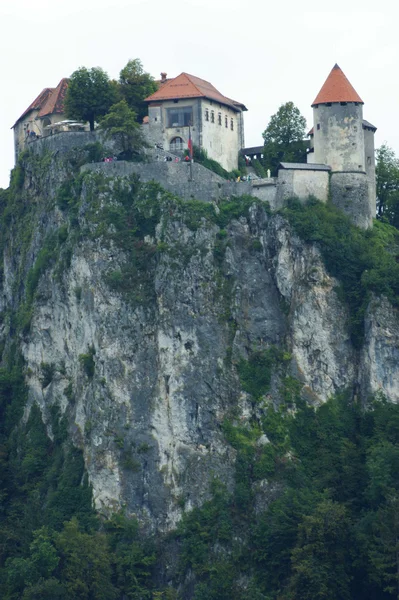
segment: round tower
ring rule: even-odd
[[[375,202],[372,197],[372,186],[366,173],[366,164],[364,130],[363,125],[363,102],[338,65],[336,64],[333,68],[312,105],[314,117],[314,162],[327,165],[331,167],[330,184],[330,198],[335,205],[348,215],[354,224],[363,228],[369,228],[375,215]]]
[[[315,100],[312,104],[314,120],[314,162],[329,165],[332,171],[365,171],[364,138],[362,125],[363,117],[363,101],[354,89],[338,65],[336,64],[331,71]]]

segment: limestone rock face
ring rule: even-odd
[[[93,235],[81,237],[74,246],[69,263],[57,278],[53,266],[44,271],[38,284],[30,330],[21,337],[29,395],[26,416],[33,402],[37,402],[47,423],[50,407],[57,403],[68,418],[70,436],[83,451],[97,509],[107,512],[123,506],[151,529],[167,530],[173,528],[181,517],[183,505],[186,509],[199,505],[208,498],[213,477],[233,487],[235,451],[227,442],[223,430],[224,419],[234,411],[234,417],[244,424],[260,409],[242,389],[237,366],[255,352],[277,347],[285,353],[284,366],[275,368],[266,402],[278,404],[283,377],[291,376],[300,382],[303,396],[311,403],[320,404],[335,392],[361,390],[364,397],[381,389],[391,401],[399,401],[399,322],[396,312],[383,300],[373,299],[367,312],[365,347],[359,352],[352,346],[347,327],[348,311],[335,292],[339,283],[327,274],[318,249],[299,240],[281,215],[270,215],[261,207],[253,205],[248,216],[232,219],[223,231],[216,225],[200,222],[192,229],[176,217],[158,224],[152,244],[160,248],[151,276],[150,295],[139,301],[108,286],[106,273],[123,265],[127,259],[123,251]],[[16,264],[11,252],[5,249],[3,305],[9,306],[18,302],[12,293]],[[49,228],[62,221],[61,213],[56,207],[46,222]],[[33,238],[38,252],[40,234]],[[83,222],[86,217],[82,208],[78,218]],[[51,370],[51,378],[42,374]]]
[[[365,343],[361,355],[361,360],[359,368],[359,378],[360,388],[364,395],[381,394],[393,402],[399,402],[398,372],[399,356],[399,317],[397,309],[393,308],[385,298],[373,298],[369,305],[365,320]]]

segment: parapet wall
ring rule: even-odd
[[[300,199],[306,199],[310,196],[313,196],[326,204],[328,199],[329,185],[329,172],[325,171],[290,169],[280,169],[278,179],[277,200],[277,204],[279,208],[284,206],[288,198],[293,197],[297,197]]]
[[[42,152],[45,148],[53,152],[58,152],[60,153],[67,152],[75,148],[78,148],[97,141],[99,135],[95,132],[71,132],[67,131],[28,141],[27,148],[35,152]]]
[[[221,198],[234,196],[253,195],[251,182],[229,182],[197,163],[192,163],[192,180],[190,180],[190,165],[182,161],[178,162],[170,162],[156,161],[148,163],[135,163],[123,161],[87,164],[82,167],[82,171],[101,172],[108,176],[127,176],[136,173],[143,182],[155,181],[172,193],[186,200],[196,199],[208,202],[216,202]]]

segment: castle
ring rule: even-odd
[[[333,68],[312,104],[314,124],[309,133],[310,147],[306,163],[280,163],[278,177],[269,182],[268,188],[262,188],[261,182],[257,183],[257,196],[267,200],[274,209],[282,208],[290,197],[305,199],[312,195],[324,203],[329,200],[350,217],[354,224],[365,229],[370,227],[376,214],[376,184],[374,138],[376,127],[363,119],[363,102],[337,63]],[[250,155],[259,155],[263,148],[250,148]]]
[[[33,101],[17,120],[12,127],[14,131],[14,145],[15,161],[17,161],[19,153],[23,150],[28,142],[47,135],[50,133],[50,126],[65,119],[64,112],[64,100],[68,85],[68,79],[63,78],[55,88],[45,88]]]
[[[144,128],[146,136],[150,143],[161,145],[166,150],[173,152],[178,152],[186,149],[190,133],[194,145],[206,151],[209,157],[217,161],[228,171],[232,170],[237,168],[238,154],[244,147],[244,133],[243,112],[247,110],[244,105],[221,94],[211,83],[187,73],[182,73],[174,79],[166,79],[166,74],[162,73],[159,89],[145,100],[148,102],[148,117],[145,121]]]
[[[338,65],[335,65],[312,104],[314,125],[310,133],[310,147],[307,163],[281,163],[277,177],[238,184],[235,191],[229,188],[229,193],[237,195],[249,194],[269,202],[273,210],[285,206],[287,198],[296,197],[305,199],[312,195],[324,203],[329,200],[349,216],[354,224],[363,228],[369,228],[376,213],[376,195],[374,141],[375,127],[363,119],[363,102]],[[181,153],[187,148],[190,134],[192,143],[206,150],[210,158],[217,160],[229,171],[236,167],[239,152],[245,153],[243,114],[247,109],[243,104],[225,97],[210,83],[186,73],[169,80],[163,73],[159,89],[146,100],[149,106],[149,113],[141,127],[151,145],[176,154]],[[32,122],[39,123],[45,133],[45,119],[58,123],[63,118],[61,102],[56,102],[64,88],[64,82],[54,90],[47,89],[36,99],[14,125],[16,156],[23,145],[32,140],[26,137],[26,131]],[[202,194],[195,181],[188,184],[199,199],[213,199],[213,191]],[[222,180],[217,183],[212,173],[211,189],[217,185],[222,194]],[[201,176],[201,183],[204,188],[207,174]],[[184,195],[193,196],[187,189]]]

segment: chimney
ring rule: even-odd
[[[167,77],[167,73],[163,72],[161,72],[161,84],[166,82]]]

